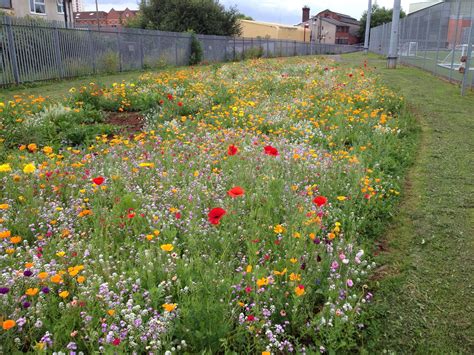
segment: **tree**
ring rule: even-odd
[[[223,35],[228,36],[239,35],[241,31],[238,21],[239,12],[234,8],[228,10],[216,0],[151,0],[147,1],[142,1],[140,5],[140,15],[129,25],[135,27],[160,30],[164,31],[181,32],[192,31],[198,34],[217,35]]]
[[[393,9],[388,9],[384,7],[380,7],[376,2],[372,7],[371,24],[370,28],[376,27],[385,23],[388,23],[392,21]],[[367,17],[367,11],[365,11],[362,16],[360,20],[359,38],[364,39],[365,37],[365,33]],[[406,17],[406,14],[402,9],[400,13],[400,18]]]

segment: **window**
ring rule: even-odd
[[[30,0],[30,10],[32,13],[41,14],[45,14],[45,0]]]
[[[0,0],[0,8],[11,8],[11,0]]]
[[[63,0],[57,0],[57,11],[58,13],[63,14],[64,12],[64,4]]]

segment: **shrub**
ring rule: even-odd
[[[194,65],[198,64],[202,61],[203,57],[203,53],[202,46],[200,42],[194,33],[192,33],[191,36],[191,51],[189,61],[189,65]]]

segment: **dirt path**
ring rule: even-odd
[[[385,82],[406,98],[411,112],[417,117],[422,130],[420,147],[416,161],[409,174],[404,199],[392,226],[385,237],[389,250],[377,261],[384,266],[383,277],[374,283],[376,290],[375,304],[364,348],[371,353],[379,353],[385,350],[407,353],[437,354],[474,352],[474,113],[474,95],[462,98],[458,87],[442,81],[420,70],[412,68],[402,68],[395,71],[377,69]],[[343,61],[349,64],[361,64],[366,57],[359,55],[343,56]],[[369,63],[384,69],[385,62],[370,56]]]

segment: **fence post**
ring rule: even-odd
[[[423,68],[424,70],[426,66],[427,54],[429,43],[430,29],[432,14],[432,8],[430,7],[428,11],[428,20],[426,33],[425,38],[425,50],[423,62]]]
[[[120,34],[118,28],[117,29],[117,33],[116,31],[117,37],[117,47],[119,59],[119,72],[122,72],[123,68],[122,62],[121,47],[121,41]]]
[[[440,11],[440,21],[438,26],[439,30],[438,28],[437,48],[436,53],[435,65],[434,74],[436,75],[438,70],[438,66],[439,56],[440,47],[441,43],[440,44],[441,38],[442,23],[443,21],[444,9],[444,7],[442,11]]]
[[[265,56],[268,58],[270,57],[269,50],[269,38],[266,38],[267,55]]]
[[[140,62],[140,67],[143,71],[144,67],[144,55],[143,40],[141,35],[139,38],[139,44]]]
[[[18,66],[16,49],[13,34],[12,26],[10,17],[6,16],[5,18],[4,16],[8,42],[8,50],[12,67],[13,74],[16,85],[20,83],[20,79]]]
[[[60,49],[59,32],[59,30],[55,25],[53,34],[54,38],[54,40],[55,54],[54,52],[55,57],[56,65],[59,71],[59,78],[63,78],[65,76],[64,75],[61,56]]]
[[[97,70],[96,65],[94,45],[92,33],[90,26],[89,26],[88,30],[89,46],[88,44],[89,52],[89,58],[92,64],[92,69],[94,74],[96,74]]]
[[[234,35],[233,40],[233,61],[237,60],[236,59],[236,39]]]
[[[176,34],[175,37],[175,65],[178,66],[178,34]]]
[[[456,26],[455,37],[453,41],[453,48],[452,46],[453,53],[451,63],[451,67],[449,78],[450,83],[452,80],[452,75],[454,64],[454,60],[456,48],[458,34],[459,26],[460,15],[461,7],[461,0],[458,0],[457,3],[458,4],[456,20]]]
[[[469,79],[470,68],[472,57],[472,53],[474,24],[472,20],[471,21],[471,27],[470,25],[469,36],[467,46],[467,57],[465,63],[465,69],[463,77],[462,85],[461,94],[463,97],[465,95],[465,91],[467,87]],[[473,14],[473,1],[471,1],[470,10],[471,20]]]

